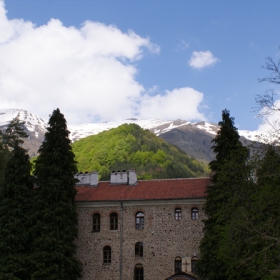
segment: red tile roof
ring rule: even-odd
[[[114,185],[109,182],[99,182],[97,186],[76,186],[77,191],[76,201],[97,201],[142,200],[174,199],[193,198],[201,198],[205,197],[205,189],[210,183],[210,178],[188,178],[184,179],[174,179],[152,180],[148,180],[138,181],[136,185]]]

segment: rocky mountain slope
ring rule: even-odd
[[[218,125],[205,122],[198,122],[192,123],[187,121],[181,120],[170,121],[153,119],[149,120],[140,120],[132,118],[121,121],[97,123],[91,123],[79,125],[68,125],[72,141],[76,141],[90,135],[94,135],[106,130],[117,127],[125,123],[129,124],[134,123],[138,124],[141,128],[150,130],[152,132],[156,135],[164,139],[171,144],[176,145],[190,156],[207,163],[213,159],[213,154],[211,148],[211,141],[215,136],[218,129]],[[4,129],[11,120],[19,114],[21,120],[26,122],[25,127],[30,137],[26,141],[25,146],[29,151],[30,156],[35,156],[41,143],[43,140],[47,125],[47,121],[25,110],[15,109],[0,109],[0,129]],[[256,140],[260,132],[256,131],[249,131],[239,130],[240,135],[249,140]]]

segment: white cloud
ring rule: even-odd
[[[280,126],[280,114],[279,110],[280,106],[280,100],[276,100],[274,103],[274,109],[275,109],[272,113],[270,109],[264,108],[259,112],[260,117],[261,116],[263,116],[262,120],[263,122],[260,126],[259,124],[258,130],[265,131],[270,131],[274,132],[278,131],[278,135],[279,134]],[[270,110],[271,114],[267,114]]]
[[[171,120],[181,118],[179,119],[194,120],[205,120],[205,116],[198,111],[198,108],[203,99],[203,94],[189,87],[175,89],[172,91],[166,91],[164,95],[159,94],[155,96],[143,95],[141,103],[141,109],[139,113],[140,118],[152,118],[167,119]]]
[[[1,108],[13,108],[26,109],[46,119],[58,107],[65,115],[69,124],[122,119],[137,116],[148,118],[166,118],[203,119],[203,115],[198,112],[198,107],[203,98],[202,94],[192,89],[184,88],[168,91],[163,95],[157,94],[158,88],[147,90],[136,79],[138,70],[135,61],[142,59],[145,51],[159,53],[159,47],[151,42],[148,38],[143,38],[131,31],[124,33],[115,26],[102,24],[98,22],[86,21],[80,29],[73,27],[65,27],[58,19],[52,19],[44,25],[38,26],[20,19],[9,20],[6,15],[4,1],[0,0],[0,78]]]
[[[210,51],[204,51],[197,52],[196,51],[192,52],[192,55],[188,62],[190,66],[197,69],[201,69],[205,67],[213,65],[220,60],[214,56]]]

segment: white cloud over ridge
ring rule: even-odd
[[[33,23],[18,19],[9,20],[6,15],[4,1],[0,0],[0,76],[1,108],[12,108],[25,109],[47,119],[54,109],[59,108],[64,113],[69,124],[76,124],[88,122],[118,120],[132,117],[172,119],[180,118],[190,120],[199,119],[205,119],[203,114],[199,113],[198,108],[203,99],[203,94],[191,88],[183,88],[167,91],[163,94],[151,94],[137,80],[137,68],[135,62],[142,58],[146,50],[155,53],[159,53],[159,47],[151,42],[148,38],[143,38],[131,31],[124,33],[115,26],[86,20],[80,29],[73,27],[65,27],[58,19],[52,19],[44,25],[36,27]]]
[[[142,107],[140,115],[140,118],[150,118],[169,119],[171,120],[181,118],[179,119],[195,120],[193,119],[205,120],[205,116],[198,111],[199,104],[203,101],[203,94],[189,87],[175,89],[172,91],[166,91],[164,95],[159,94],[154,96],[144,95],[142,99]]]
[[[214,56],[210,51],[199,51],[201,52],[193,51],[190,59],[188,62],[190,66],[196,69],[200,69],[213,65],[220,60]]]

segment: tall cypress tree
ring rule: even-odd
[[[73,280],[79,278],[82,270],[81,263],[76,259],[75,255],[76,247],[74,241],[77,236],[78,231],[77,224],[77,210],[75,204],[75,196],[76,192],[74,175],[77,171],[68,131],[66,121],[59,109],[53,111],[49,121],[45,138],[39,150],[39,155],[35,163],[35,173],[37,188],[34,203],[34,218],[36,221],[36,225],[34,229],[35,235],[31,250],[32,250],[30,257],[33,267],[32,279],[44,280],[51,279],[64,279]]]
[[[227,279],[227,265],[224,260],[221,253],[223,250],[222,245],[227,231],[227,227],[231,219],[237,205],[240,204],[246,190],[245,185],[248,179],[249,173],[246,164],[249,154],[249,150],[241,145],[238,132],[234,124],[234,118],[230,117],[229,111],[225,109],[222,113],[222,121],[219,122],[220,128],[216,136],[213,140],[214,144],[212,148],[217,157],[209,165],[212,172],[211,180],[212,184],[207,189],[206,202],[204,206],[204,210],[207,218],[204,222],[204,235],[200,245],[200,259],[197,266],[198,274],[201,279],[216,280],[222,280]]]
[[[33,185],[33,181],[30,174],[31,166],[27,152],[27,151],[20,146],[23,141],[21,137],[27,137],[27,134],[18,129],[12,130],[15,125],[19,129],[19,119],[14,119],[8,126],[11,132],[9,134],[13,140],[9,146],[13,149],[10,152],[9,159],[5,167],[5,174],[4,183],[0,191],[0,279],[6,279],[17,280],[30,279],[30,275],[28,259],[29,250],[31,237],[29,229],[30,227],[29,217],[31,208],[31,203],[30,198],[32,194]],[[17,135],[17,131],[21,131],[21,133]],[[6,149],[1,152],[7,153]],[[4,140],[6,136],[4,133]]]

